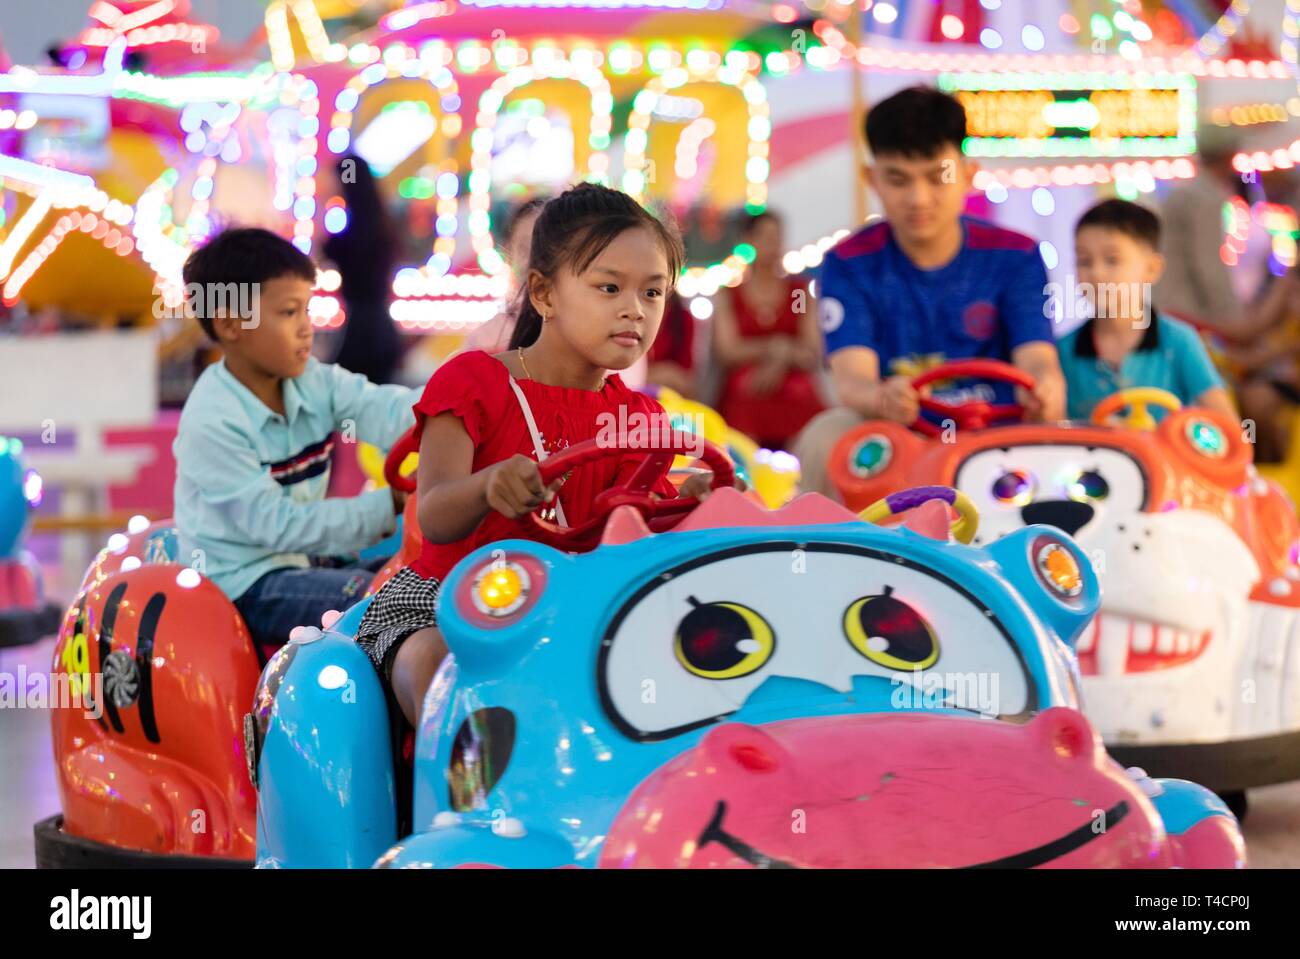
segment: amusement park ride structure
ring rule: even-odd
[[[394,322],[408,332],[460,332],[494,315],[509,281],[492,227],[513,202],[583,178],[616,186],[678,217],[691,255],[678,286],[697,316],[708,317],[716,290],[738,283],[753,252],[739,237],[733,213],[774,207],[786,214],[791,273],[817,266],[825,250],[864,219],[860,134],[863,105],[909,82],[934,82],[961,98],[971,121],[966,153],[981,163],[973,204],[1040,237],[1047,267],[1056,270],[1073,216],[1103,187],[1134,199],[1164,181],[1194,176],[1198,127],[1232,125],[1255,145],[1235,158],[1242,173],[1288,169],[1300,160],[1300,141],[1288,131],[1300,111],[1296,41],[1300,33],[1300,0],[1286,0],[1280,30],[1262,20],[1264,3],[1064,1],[1054,22],[1033,25],[1003,0],[942,3],[806,0],[805,4],[676,0],[587,4],[485,0],[374,3],[361,0],[270,0],[262,31],[238,50],[192,16],[186,0],[96,0],[87,29],[61,49],[59,69],[7,68],[0,79],[0,298],[92,316],[156,316],[183,303],[180,266],[194,246],[226,222],[254,222],[278,229],[308,253],[349,221],[333,170],[344,159],[367,161],[402,225],[401,259],[392,281]],[[1291,208],[1274,203],[1243,211],[1271,234],[1274,272],[1293,264],[1299,228]],[[343,323],[336,271],[325,270],[310,311],[322,328]],[[1281,35],[1276,54],[1257,38]],[[1238,210],[1224,247],[1233,254]]]

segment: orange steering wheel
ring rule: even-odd
[[[1134,430],[1153,431],[1157,424],[1150,411],[1151,405],[1176,413],[1183,407],[1178,397],[1168,391],[1153,387],[1138,387],[1119,391],[1100,401],[1091,412],[1088,422],[1098,426],[1117,425],[1110,421],[1120,410],[1127,408],[1129,412],[1126,416],[1118,417],[1118,425]]]

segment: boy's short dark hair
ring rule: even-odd
[[[967,134],[965,109],[958,100],[934,87],[919,85],[904,89],[881,101],[870,109],[865,120],[865,135],[873,157],[889,154],[900,154],[907,157],[932,157],[950,144],[960,151]]]
[[[207,296],[189,297],[188,292],[195,285],[208,290],[213,285],[238,284],[259,284],[288,275],[297,276],[314,283],[317,273],[315,262],[287,240],[267,230],[259,228],[232,228],[217,234],[203,246],[192,252],[183,266],[183,277],[188,299],[193,303],[198,321],[210,339],[217,341],[213,325],[213,316],[202,306],[214,299]]]
[[[1161,226],[1158,216],[1150,210],[1133,202],[1113,198],[1098,203],[1086,211],[1077,222],[1075,229],[1076,236],[1084,227],[1095,227],[1115,230],[1145,244],[1154,250],[1159,250]]]

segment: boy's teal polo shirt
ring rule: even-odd
[[[392,494],[387,487],[347,498],[326,498],[335,433],[349,445],[361,440],[387,449],[414,425],[413,405],[420,391],[398,386],[374,386],[365,377],[312,358],[301,376],[283,381],[284,415],[271,411],[219,361],[201,373],[186,402],[173,446],[177,470],[173,504],[180,563],[196,567],[235,600],[265,573],[281,567],[307,567],[311,556],[335,556],[355,552],[374,544],[395,528]]]
[[[1206,391],[1224,385],[1195,329],[1188,324],[1156,312],[1142,339],[1117,369],[1098,357],[1093,337],[1093,319],[1057,341],[1061,365],[1067,386],[1067,417],[1072,420],[1086,420],[1097,403],[1118,391],[1138,387],[1154,387],[1166,390],[1179,398],[1184,405],[1191,405]]]

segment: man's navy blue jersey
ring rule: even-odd
[[[846,347],[865,346],[879,356],[882,379],[894,374],[912,376],[947,360],[986,358],[1010,362],[1013,349],[1033,341],[1054,342],[1053,326],[1048,314],[1047,275],[1037,244],[1031,237],[963,215],[963,244],[953,261],[935,270],[919,270],[899,247],[887,220],[870,224],[829,250],[820,269],[817,290],[827,355]],[[956,391],[935,389],[934,397],[951,401],[978,396],[994,398],[986,386]],[[1011,387],[1000,386],[995,393],[999,403],[1012,400]]]

